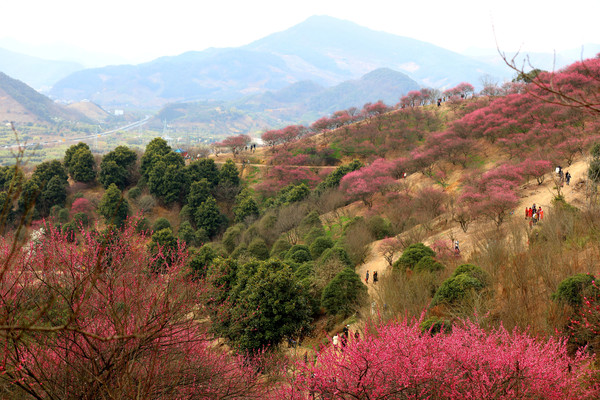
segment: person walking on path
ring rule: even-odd
[[[368,285],[369,277],[369,272],[367,269],[365,277],[365,281]]]
[[[541,205],[538,210],[539,220],[542,220],[543,218],[543,214],[544,216],[543,211]]]
[[[568,170],[565,175],[566,184],[569,186],[570,185],[571,175]]]
[[[378,281],[378,273],[379,272],[375,271],[373,273],[373,283],[379,282]]]

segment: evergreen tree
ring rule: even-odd
[[[115,184],[118,188],[122,190],[126,188],[129,182],[128,177],[128,172],[125,168],[118,164],[114,161],[110,160],[107,161],[103,160],[101,164],[101,168],[98,179],[101,184],[107,189],[111,184]]]
[[[201,203],[205,202],[211,194],[208,180],[205,177],[199,180],[192,183],[190,189],[187,199],[187,203],[192,210],[197,209]]]
[[[219,181],[219,171],[213,159],[204,158],[204,159],[196,160],[189,164],[185,169],[186,178],[188,182],[194,182],[198,181],[202,179],[206,179],[211,187],[213,187],[217,185]]]
[[[42,187],[45,186],[54,176],[58,176],[65,186],[68,182],[68,176],[65,169],[59,160],[53,160],[51,161],[47,161],[40,164],[36,167],[34,172],[32,175],[32,179],[36,179],[41,188]]]
[[[75,152],[72,157],[68,169],[70,174],[74,181],[79,182],[91,182],[96,178],[95,165],[95,160],[90,150],[85,148],[81,148]]]
[[[236,298],[230,299],[234,305],[231,311],[231,319],[232,323],[228,330],[228,337],[238,348],[248,351],[257,351],[268,346],[276,346],[285,338],[294,338],[300,336],[309,326],[312,311],[307,290],[297,279],[289,266],[279,261],[272,260],[259,263],[250,263],[246,265],[238,272],[237,284],[232,291],[232,295]],[[244,269],[248,269],[248,274],[244,273]],[[247,312],[254,309],[256,312]]]
[[[160,138],[155,138],[149,142],[141,159],[141,164],[140,171],[142,175],[147,179],[149,179],[151,170],[153,169],[155,164],[165,155],[171,151],[171,148],[164,139]]]
[[[219,183],[224,184],[229,184],[235,186],[239,186],[240,182],[239,172],[234,162],[229,158],[221,168],[219,174]]]
[[[221,228],[225,222],[225,218],[220,212],[215,199],[211,196],[196,209],[195,214],[196,227],[205,229],[209,237],[213,237]]]
[[[322,306],[326,309],[329,314],[336,315],[349,316],[357,310],[366,297],[367,289],[355,271],[350,268],[344,268],[341,272],[336,275],[323,290],[321,301]]]
[[[236,222],[241,222],[245,221],[249,217],[259,217],[259,209],[258,205],[247,188],[241,191],[236,198],[236,204],[233,209],[234,214]]]
[[[54,175],[44,187],[37,199],[36,207],[38,210],[41,216],[45,217],[49,215],[50,209],[53,205],[57,205],[64,207],[67,195],[66,186],[60,176]]]
[[[131,184],[132,169],[137,159],[137,154],[131,150],[126,146],[118,146],[112,151],[106,154],[102,159],[100,166],[99,180],[106,189],[113,183],[122,190]]]
[[[111,184],[105,192],[101,199],[98,209],[99,214],[103,216],[106,219],[107,223],[111,223],[117,226],[121,226],[127,218],[129,211],[129,205],[127,201],[123,196],[122,193],[115,184]]]

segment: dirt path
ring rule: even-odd
[[[544,219],[551,210],[552,200],[557,194],[552,178],[552,174],[548,174],[542,184],[538,185],[535,179],[522,186],[520,194],[521,200],[513,212],[512,218],[522,218],[525,223],[524,207],[531,207],[534,203],[544,209]],[[459,241],[462,255],[466,258],[473,251],[475,243],[480,234],[495,228],[493,224],[487,221],[475,221],[470,225],[467,233],[463,232],[457,223],[450,223],[452,227],[436,232],[423,242],[429,245],[439,239],[447,240],[450,248],[452,236]],[[587,160],[582,159],[577,161],[567,168],[563,168],[563,172],[569,171],[572,176],[571,183],[562,187],[561,192],[567,202],[576,206],[582,205],[585,197],[585,181],[588,167]],[[382,241],[376,241],[370,244],[370,252],[365,263],[357,266],[356,271],[363,281],[368,270],[370,277],[367,285],[370,298],[374,301],[377,297],[378,286],[372,282],[373,271],[378,271],[379,278],[383,276],[390,270],[379,247]],[[401,254],[397,253],[394,258],[395,261]]]

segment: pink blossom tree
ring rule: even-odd
[[[250,144],[251,140],[252,140],[250,136],[241,134],[241,135],[227,137],[222,141],[215,144],[216,146],[224,148],[229,148],[232,154],[236,155],[243,149]]]
[[[544,182],[546,174],[552,171],[552,163],[547,160],[540,160],[526,159],[519,164],[520,169],[526,177],[534,177],[539,185],[540,185]]]
[[[371,164],[348,174],[343,177],[340,183],[340,189],[352,198],[360,198],[366,206],[371,208],[373,196],[379,191],[383,191],[395,180],[390,176],[395,167],[395,163],[382,159],[378,159]]]
[[[80,230],[81,244],[70,243],[54,226],[45,225],[44,234],[40,235],[25,248],[16,251],[8,238],[0,237],[0,257],[3,261],[0,277],[0,297],[11,307],[2,307],[0,313],[0,345],[2,349],[0,384],[4,393],[12,393],[15,397],[77,399],[134,398],[255,398],[267,389],[256,379],[250,364],[214,348],[206,326],[199,322],[198,305],[206,291],[202,281],[192,280],[185,268],[187,256],[182,243],[175,243],[174,251],[169,250],[169,265],[162,273],[153,272],[153,264],[168,257],[161,246],[152,256],[146,249],[147,238],[135,233],[135,223],[131,221],[122,231],[112,228],[101,234]]]
[[[361,339],[349,341],[342,350],[330,345],[317,354],[315,362],[299,362],[288,386],[282,388],[276,398],[294,400],[313,398],[350,399],[446,399],[451,400],[474,399],[577,399],[594,399],[600,395],[598,385],[592,382],[591,357],[579,353],[573,358],[569,357],[564,341],[556,339],[539,340],[519,331],[509,332],[502,327],[487,332],[474,323],[467,322],[453,326],[450,333],[430,334],[422,332],[417,321],[403,322],[369,328]]]

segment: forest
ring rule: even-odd
[[[247,135],[229,136],[199,156],[185,157],[160,137],[150,141],[143,152],[121,144],[100,157],[83,142],[69,147],[62,158],[33,165],[19,152],[13,165],[0,168],[0,397],[14,399],[503,399],[599,399],[600,379],[596,350],[600,345],[600,289],[595,280],[600,252],[600,98],[600,57],[581,61],[556,72],[537,71],[501,85],[488,82],[478,94],[468,82],[443,91],[425,88],[409,92],[394,107],[379,102],[335,112],[307,126],[294,125],[261,133],[262,147]]]

